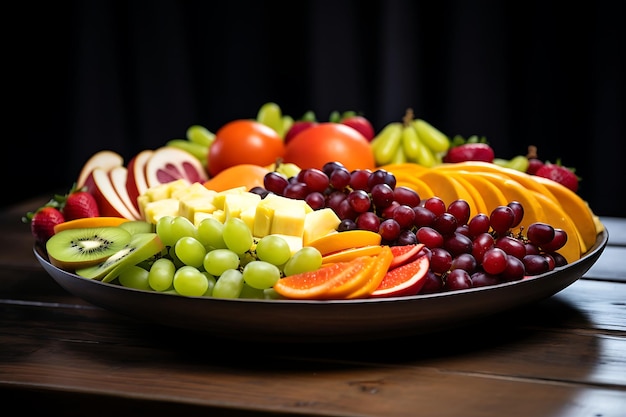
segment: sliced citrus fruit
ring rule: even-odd
[[[386,297],[414,295],[418,293],[425,282],[425,278],[429,268],[430,263],[428,257],[425,255],[409,263],[388,271],[383,278],[379,286],[371,293],[370,297]]]
[[[470,218],[474,216],[479,213],[489,213],[483,198],[481,191],[471,182],[466,179],[464,175],[454,175],[453,178],[459,182],[470,194],[474,202],[475,207],[470,207]]]
[[[221,171],[211,178],[204,182],[204,186],[209,189],[219,192],[238,187],[245,186],[248,191],[256,186],[263,187],[265,175],[271,171],[265,167],[253,164],[238,164],[225,169]]]
[[[393,259],[389,267],[391,269],[407,263],[416,259],[420,251],[424,248],[424,244],[419,244],[405,245],[393,246],[390,248],[393,255]]]
[[[356,248],[352,248],[328,254],[322,257],[322,265],[340,262],[344,262],[349,261],[356,258],[360,256],[375,256],[380,254],[383,248],[381,245],[369,245]]]
[[[326,235],[309,242],[307,246],[312,246],[319,250],[322,256],[344,250],[366,246],[380,245],[381,241],[381,236],[376,232],[365,230],[359,230],[355,229]]]
[[[507,205],[509,202],[501,190],[492,182],[481,176],[469,171],[459,171],[459,174],[467,181],[473,184],[475,188],[479,191],[483,201],[485,209],[485,213],[488,214],[498,206]]]
[[[345,296],[345,298],[350,299],[361,298],[370,296],[372,292],[378,288],[389,269],[394,256],[390,247],[385,245],[380,253],[380,254],[375,257],[375,262],[368,272],[366,282],[361,282],[361,286],[351,293]]]
[[[369,266],[375,262],[373,257],[363,256],[348,262],[342,262],[336,263],[320,268],[316,270],[288,276],[281,279],[274,284],[273,288],[278,294],[287,298],[296,299],[329,299],[328,291],[335,286],[341,286],[355,278],[360,279],[359,274]]]
[[[58,224],[54,226],[54,232],[57,233],[61,231],[69,229],[101,227],[116,226],[129,221],[129,219],[120,217],[108,216],[102,216],[98,217],[92,217],[80,218],[66,221]]]

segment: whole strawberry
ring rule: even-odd
[[[46,205],[36,210],[38,211],[28,213],[22,220],[26,223],[30,222],[31,232],[37,243],[45,244],[50,237],[54,235],[54,226],[65,221],[65,218],[59,209],[53,205]]]
[[[100,215],[97,203],[93,195],[86,191],[71,191],[66,197],[62,206],[62,213],[67,221],[80,218],[93,217],[99,217]]]
[[[573,169],[561,165],[560,160],[555,163],[547,162],[535,172],[535,175],[553,180],[568,188],[574,192],[578,192],[579,180]]]
[[[466,140],[458,135],[453,138],[451,147],[443,158],[443,162],[448,163],[455,163],[471,161],[493,162],[495,155],[493,148],[487,144],[485,138],[479,138],[476,136],[472,136]]]

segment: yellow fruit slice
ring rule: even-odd
[[[323,257],[324,256],[339,251],[366,246],[380,245],[381,241],[381,236],[376,232],[365,230],[357,230],[355,229],[342,232],[332,233],[319,238],[311,242],[306,246],[311,246],[319,250]]]
[[[542,206],[546,217],[545,223],[549,224],[555,228],[559,228],[566,231],[568,238],[566,244],[560,249],[557,252],[564,256],[569,264],[581,258],[581,255],[587,251],[587,248],[578,232],[578,229],[566,212],[556,203],[548,197],[534,191],[530,190]]]
[[[425,182],[433,191],[435,196],[440,198],[448,205],[452,202],[458,199],[464,199],[469,203],[471,213],[477,213],[476,203],[468,190],[457,180],[452,176],[444,172],[435,171],[431,169],[431,170],[423,172],[419,177],[419,179]]]
[[[340,262],[346,262],[360,256],[375,256],[380,254],[384,247],[380,245],[369,245],[365,246],[343,250],[338,252],[330,253],[322,257],[322,265],[325,265]]]
[[[464,175],[453,175],[453,178],[459,182],[470,194],[475,204],[475,208],[471,207],[470,210],[470,218],[474,216],[479,213],[483,213],[490,214],[486,207],[481,191],[475,187],[473,183],[467,180]]]
[[[467,181],[473,184],[479,191],[484,203],[486,214],[490,214],[496,207],[509,204],[509,202],[504,194],[501,190],[495,183],[484,177],[468,171],[459,171],[460,175]]]
[[[475,172],[488,172],[500,174],[516,181],[529,189],[534,190],[553,199],[554,197],[548,188],[534,180],[532,175],[510,168],[505,167],[492,163],[477,161],[467,161],[463,162],[450,164],[444,164],[434,167],[434,169],[447,170],[463,170]]]
[[[598,228],[593,213],[586,202],[576,193],[564,186],[552,180],[543,177],[533,176],[534,180],[542,184],[549,189],[555,197],[555,201],[564,209],[571,218],[573,222],[576,226],[587,248],[591,248],[595,243],[597,234],[603,230]]]
[[[501,190],[504,195],[507,202],[505,205],[512,201],[517,201],[521,203],[524,209],[524,215],[522,221],[518,227],[527,228],[529,224],[539,221],[546,223],[545,214],[541,206],[533,194],[518,182],[495,173],[475,171],[475,175],[481,176],[490,181]]]
[[[424,166],[419,164],[410,162],[404,163],[392,163],[384,165],[378,167],[378,169],[383,169],[391,173],[397,177],[399,175],[413,175],[430,170],[430,168]]]
[[[99,217],[95,217],[81,218],[67,221],[58,224],[54,226],[54,233],[69,229],[84,228],[101,227],[118,226],[122,223],[129,221],[129,219],[120,217],[104,216]]]

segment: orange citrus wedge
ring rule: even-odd
[[[54,226],[54,233],[57,233],[63,230],[81,228],[105,227],[114,226],[118,226],[123,223],[124,223],[130,220],[125,218],[120,217],[106,216],[102,216],[98,217],[89,217],[70,220],[58,224]]]
[[[356,258],[360,256],[375,256],[381,253],[383,247],[380,245],[368,245],[363,247],[352,248],[328,254],[322,257],[322,265],[340,262],[346,262]]]
[[[203,185],[208,189],[219,192],[238,187],[245,186],[247,191],[257,186],[264,187],[264,176],[271,171],[259,165],[249,164],[238,164],[225,169],[206,181]]]
[[[312,246],[319,250],[323,257],[324,256],[336,252],[366,246],[380,245],[381,241],[381,236],[376,232],[365,230],[359,230],[355,229],[326,235],[312,241],[307,244],[307,246]]]

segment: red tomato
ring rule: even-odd
[[[286,148],[283,141],[276,131],[265,125],[250,119],[239,119],[227,123],[216,132],[214,141],[211,145],[208,158],[208,169],[210,176],[214,176],[223,170],[232,166],[242,164],[252,164],[266,166],[275,162],[277,158],[283,157]]]
[[[369,143],[365,137],[353,128],[340,123],[324,122],[311,127],[299,133],[287,143],[283,160],[288,163],[294,163],[303,169],[310,168],[322,169],[327,162],[340,162],[350,171],[357,169],[376,169],[374,156]]]

